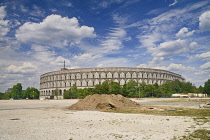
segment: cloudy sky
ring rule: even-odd
[[[0,91],[3,92],[8,88],[19,82],[22,83],[24,89],[29,86],[34,86],[39,89],[39,79],[40,75],[50,71],[56,71],[63,67],[63,61],[65,60],[67,68],[111,67],[135,67],[154,68],[168,70],[183,75],[187,81],[191,82],[197,86],[201,85],[210,78],[210,0],[58,0],[0,0]]]

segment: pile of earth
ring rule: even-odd
[[[124,96],[117,94],[119,95],[110,94],[112,95],[104,94],[92,94],[94,95],[90,95],[83,99],[78,101],[78,102],[69,107],[69,109],[74,110],[102,110],[100,111],[113,110],[120,109],[132,107],[137,107],[141,106],[137,103],[127,98],[123,97]]]

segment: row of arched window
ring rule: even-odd
[[[64,88],[68,87],[69,88],[73,86],[74,84],[78,87],[92,87],[96,85],[101,84],[105,81],[105,79],[99,80],[95,79],[97,80],[81,80],[59,81],[49,82],[41,83],[40,87],[41,89],[48,88]],[[136,81],[140,83],[145,82],[147,84],[154,84],[156,83],[160,85],[164,83],[166,80],[143,79],[139,79],[138,81],[135,79],[134,80]],[[132,79],[125,80],[123,79],[119,80],[115,79],[112,81],[119,83],[120,85],[124,85],[125,84]]]
[[[109,78],[107,79],[122,78],[144,78],[142,79],[149,78],[160,79],[171,80],[175,79],[175,76],[166,74],[146,73],[138,73],[138,74],[135,72],[132,74],[129,72],[125,74],[124,72],[120,73],[116,72],[112,74],[111,72],[107,73],[102,72],[102,73],[98,74],[100,73],[85,73],[81,74],[77,73],[69,74],[56,75],[41,77],[40,81],[41,83],[44,82],[50,81],[67,80],[84,79],[104,79]]]

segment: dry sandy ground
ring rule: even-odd
[[[18,101],[14,100],[10,101],[0,101],[0,140],[140,140],[144,139],[157,140],[169,140],[176,136],[182,136],[200,127],[207,127],[205,126],[196,125],[192,118],[187,117],[165,116],[159,116],[139,114],[130,114],[110,113],[94,111],[73,111],[64,109],[65,106],[69,106],[78,101],[76,100],[48,100],[44,101],[34,100],[20,100]]]

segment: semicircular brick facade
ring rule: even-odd
[[[115,82],[120,83],[118,84],[123,85],[126,83],[130,80],[134,80],[138,82],[139,83],[145,82],[147,84],[154,84],[156,83],[160,85],[167,81],[171,81],[177,79],[182,82],[185,82],[185,78],[184,78],[180,75],[169,71],[157,69],[144,68],[132,67],[106,67],[102,68],[91,68],[69,69],[63,69],[59,71],[55,71],[46,73],[40,76],[40,97],[50,98],[54,98],[53,92],[56,88],[59,89],[59,99],[62,99],[64,91],[70,89],[75,83],[78,88],[87,88],[94,87],[95,85],[103,83],[106,80],[112,80]]]

